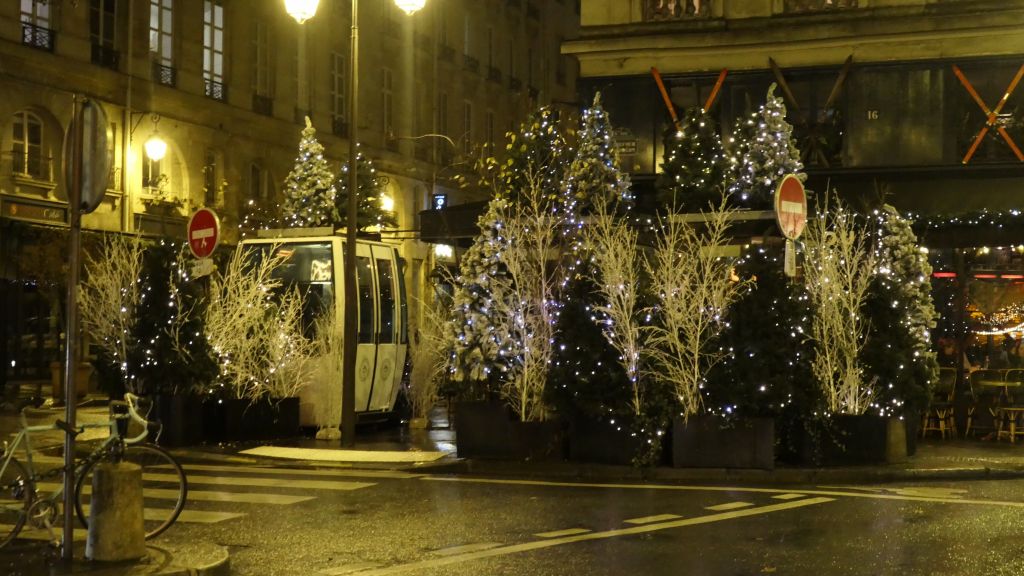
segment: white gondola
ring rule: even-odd
[[[408,311],[402,261],[395,246],[380,242],[359,239],[356,248],[358,340],[356,366],[355,413],[360,420],[385,418],[393,412],[399,392],[408,346],[407,325]],[[243,246],[275,251],[286,256],[285,261],[275,275],[284,281],[287,288],[297,287],[304,297],[303,310],[303,326],[311,336],[317,320],[333,306],[341,319],[348,303],[344,301],[344,265],[345,239],[328,229],[262,230],[259,238],[241,241]],[[342,382],[340,378],[335,382],[322,383],[327,387],[311,386],[300,394],[300,418],[303,426],[318,426],[316,414],[325,402],[331,402],[324,395],[340,398]]]

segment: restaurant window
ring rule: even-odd
[[[168,176],[162,172],[162,164],[163,160],[153,160],[144,154],[142,165],[142,184],[148,193],[155,195],[161,194],[166,191],[168,182]]]

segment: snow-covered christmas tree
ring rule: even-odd
[[[487,212],[477,220],[480,231],[473,244],[461,259],[459,274],[454,280],[455,288],[452,305],[452,316],[449,323],[452,346],[450,373],[452,380],[468,384],[488,381],[508,372],[518,349],[518,344],[512,340],[507,318],[499,318],[494,315],[494,300],[509,297],[502,289],[504,284],[498,280],[507,275],[500,257],[508,242],[503,233],[502,214],[507,204],[502,200],[491,200]]]
[[[394,211],[384,209],[382,199],[385,192],[385,181],[378,173],[373,162],[360,151],[357,156],[357,188],[358,192],[357,213],[358,230],[366,230],[370,228],[376,228],[393,227],[397,225]],[[335,226],[342,227],[347,226],[348,181],[348,164],[343,167],[336,185],[337,193],[335,202],[338,218]]]
[[[324,155],[324,148],[316,138],[316,130],[306,116],[306,126],[303,130],[294,167],[287,177],[284,184],[281,224],[287,227],[302,227],[333,226],[336,220],[334,176]]]
[[[614,203],[623,202],[623,208],[628,209],[633,199],[630,189],[629,175],[620,170],[616,157],[611,124],[607,113],[601,105],[601,95],[597,92],[591,106],[583,111],[580,124],[576,154],[570,165],[566,185],[568,195],[575,204],[574,211],[581,214],[587,214],[592,211],[595,197],[600,197],[605,201]]]
[[[931,294],[931,269],[926,254],[922,252],[910,223],[888,204],[873,212],[875,230],[876,272],[863,310],[869,325],[868,338],[862,353],[868,379],[877,378],[877,393],[871,409],[882,415],[922,414],[930,398],[931,383],[938,380],[938,363],[931,344],[930,331],[935,325],[937,316]]]
[[[720,204],[723,193],[723,184],[726,162],[722,143],[713,119],[699,106],[686,111],[679,130],[671,126],[664,137],[663,171],[658,180],[658,205],[674,212],[699,212]]]
[[[785,120],[786,108],[782,98],[774,96],[775,83],[768,88],[766,102],[759,111],[736,125],[728,162],[729,169],[726,176],[728,193],[734,206],[755,209],[772,209],[775,188],[785,175],[794,174],[802,181],[806,179],[798,150],[792,140],[792,126]]]

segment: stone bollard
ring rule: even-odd
[[[124,462],[116,464],[104,462],[94,467],[86,549],[86,558],[97,561],[115,561],[136,560],[146,556],[143,519],[142,474],[139,465]]]

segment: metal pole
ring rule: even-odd
[[[358,118],[358,0],[352,0],[351,52],[350,58],[349,105],[349,154],[348,195],[346,226],[346,246],[344,262],[344,327],[343,344],[344,350],[342,383],[341,443],[344,446],[353,446],[355,442],[355,390],[357,342],[358,296],[356,281],[357,196]]]
[[[72,183],[69,194],[70,227],[69,236],[68,259],[69,272],[68,276],[65,333],[65,420],[71,429],[76,427],[76,418],[77,326],[77,306],[76,293],[79,280],[79,263],[81,216],[82,176],[84,129],[82,109],[84,101],[75,94],[73,107],[72,162]],[[62,557],[65,562],[71,562],[73,558],[74,510],[74,450],[75,440],[72,434],[66,432],[64,444],[63,535]]]
[[[307,49],[307,28],[306,24],[299,24],[297,55],[298,55],[298,107],[304,115],[311,116],[310,93],[307,77],[308,70],[307,69],[306,53]]]

